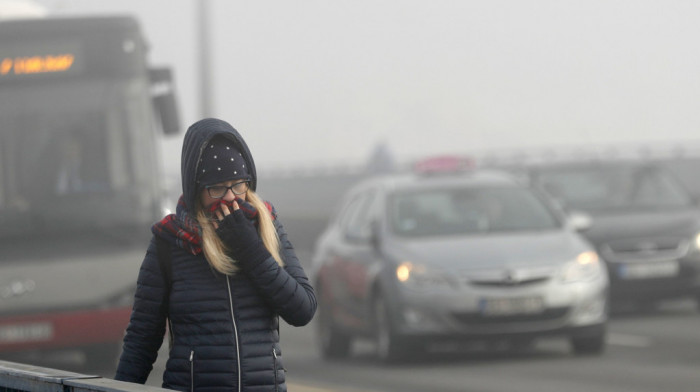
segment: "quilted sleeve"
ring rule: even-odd
[[[164,338],[167,313],[165,296],[167,291],[165,282],[158,263],[155,236],[151,241],[141,266],[138,278],[133,307],[129,323],[123,343],[123,348],[115,378],[117,380],[144,384],[146,381],[156,359]]]
[[[300,263],[284,228],[278,218],[274,222],[280,242],[280,252],[285,264],[282,268],[271,256],[261,262],[253,264],[240,260],[241,266],[272,305],[276,313],[292,326],[303,326],[310,322],[317,308],[317,304],[314,290],[310,283],[308,278]],[[276,210],[272,207],[272,216],[277,216]]]

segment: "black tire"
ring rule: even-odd
[[[324,301],[321,295],[318,310],[318,337],[320,349],[322,357],[330,359],[333,358],[346,358],[349,354],[352,340],[350,336],[338,330],[334,323],[330,309],[330,304],[326,301]]]
[[[605,348],[605,333],[600,333],[602,334],[592,336],[574,337],[571,338],[571,344],[575,355],[599,355],[603,353]]]
[[[396,333],[391,321],[389,310],[386,305],[386,302],[380,294],[375,297],[373,309],[374,309],[374,331],[377,359],[387,364],[392,363],[404,362],[412,357],[414,344],[406,339],[401,337]]]

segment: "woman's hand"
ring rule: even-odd
[[[224,218],[232,213],[232,212],[225,203],[222,202],[219,209],[215,213],[218,219],[218,221],[213,221],[213,224],[216,230],[219,228],[219,224]],[[236,200],[234,199],[232,203],[233,211],[239,210],[240,208]]]
[[[221,211],[217,211],[216,214],[220,219],[215,225],[217,234],[228,248],[231,256],[234,260],[248,262],[255,264],[266,258],[271,256],[264,245],[253,222],[245,216],[244,212],[240,209],[239,204],[233,201],[233,212],[225,205],[222,204]]]

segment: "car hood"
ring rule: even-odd
[[[581,237],[572,232],[562,230],[560,231],[547,231],[532,233],[510,233],[467,236],[444,237],[431,239],[399,240],[397,246],[398,251],[395,257],[400,261],[409,261],[444,270],[455,270],[560,265],[567,261],[572,260],[580,253],[592,249]]]
[[[636,212],[609,214],[592,214],[593,222],[592,227],[583,233],[595,245],[618,239],[641,238],[649,238],[673,235],[691,237],[700,230],[700,212],[695,209],[680,209],[682,210],[666,211]]]
[[[89,247],[80,247],[80,240],[59,245],[45,242],[29,247],[25,247],[21,254],[3,244],[7,251],[0,259],[0,315],[5,316],[115,306],[117,301],[133,295],[140,266],[144,256],[147,243],[143,242],[136,244],[113,244],[102,247],[93,244]]]

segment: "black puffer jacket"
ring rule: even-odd
[[[158,264],[155,241],[151,241],[140,271],[132,316],[124,341],[124,347],[115,379],[140,383],[146,381],[163,340],[167,316],[171,318],[174,341],[164,374],[163,387],[179,390],[214,391],[286,391],[285,376],[279,343],[278,315],[293,326],[302,326],[310,321],[316,309],[316,301],[314,293],[279,220],[275,220],[285,266],[281,268],[272,257],[254,265],[239,259],[241,272],[228,277],[214,271],[201,253],[196,256],[181,248],[172,245],[172,276],[168,310],[165,306],[166,284]],[[219,120],[210,119],[197,122],[194,126],[206,127],[211,132],[198,132],[198,140],[185,140],[182,159],[183,193],[189,211],[193,211],[197,190],[194,177],[202,148],[214,135],[224,134],[237,142],[248,163],[248,169],[255,181],[255,167],[245,142],[231,126]]]

